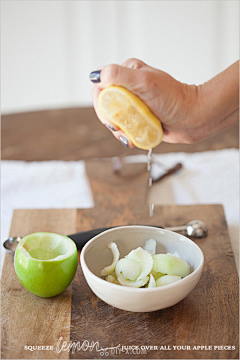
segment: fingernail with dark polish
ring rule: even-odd
[[[101,70],[94,70],[96,71],[92,71],[89,76],[91,81],[94,83],[98,83],[102,80],[100,80],[100,76]]]
[[[128,147],[128,141],[125,137],[121,136],[120,137],[119,139],[120,141],[124,146]]]
[[[106,126],[109,130],[114,131],[116,131],[113,127],[107,124],[106,125]]]

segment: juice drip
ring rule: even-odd
[[[148,152],[147,159],[147,169],[150,173],[151,169],[151,160],[152,150],[151,148]],[[151,177],[151,174],[150,175]]]
[[[149,206],[149,216],[152,217],[153,217],[154,208],[154,204],[150,203]]]
[[[151,162],[152,150],[151,148],[148,152],[147,159],[147,169],[149,172],[149,187],[153,186],[152,185],[152,181],[151,168]],[[149,216],[152,217],[153,217],[154,205],[155,204],[149,204]]]

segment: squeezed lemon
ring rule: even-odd
[[[123,87],[117,86],[111,86],[101,90],[98,101],[99,109],[105,118],[106,118],[125,132],[135,146],[141,149],[149,150],[159,145],[162,140],[163,134],[161,123],[158,118],[154,115],[143,101],[138,97]]]

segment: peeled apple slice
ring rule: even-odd
[[[119,284],[119,283],[115,277],[111,275],[107,275],[105,279],[106,281],[116,284],[120,285]]]
[[[117,276],[115,271],[114,270],[111,274],[111,277],[112,275],[115,279],[116,280],[117,280]]]
[[[140,247],[139,247],[136,249],[131,251],[125,258],[133,260],[141,264],[142,268],[141,272],[138,276],[136,281],[138,281],[144,278],[148,275],[149,275],[152,269],[153,265],[153,260],[152,256],[148,251],[144,250]]]
[[[147,276],[138,281],[132,281],[125,279],[121,274],[117,279],[120,284],[124,286],[126,286],[138,288],[143,286],[148,283],[149,277]]]
[[[177,281],[181,280],[181,276],[171,275],[165,275],[161,277],[156,281],[156,287],[158,287],[171,284]]]
[[[136,279],[140,273],[142,269],[142,268],[141,264],[136,261],[130,259],[124,258],[118,261],[115,269],[117,277],[119,277],[121,274],[125,278],[132,281]]]
[[[154,278],[152,274],[150,274],[150,278],[148,286],[146,287],[151,288],[152,288],[156,287],[156,283]]]
[[[105,280],[109,282],[114,283],[116,279],[111,275],[107,275],[105,279]]]
[[[153,256],[153,271],[160,272],[161,272],[168,275],[177,275],[183,277],[184,277],[190,274],[190,267],[185,261],[180,258],[177,257],[170,254],[158,254]]]
[[[150,252],[151,254],[155,255],[156,253],[156,241],[154,239],[151,239],[147,240],[143,248],[145,250]]]
[[[116,244],[117,243],[111,242],[108,246],[111,250],[113,254],[113,260],[112,264],[106,267],[101,271],[100,276],[104,276],[109,275],[114,271],[117,263],[119,259],[120,255],[119,251]]]
[[[153,276],[155,280],[155,281],[162,276],[167,275],[160,272],[157,272],[152,270],[151,273]]]

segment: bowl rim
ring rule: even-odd
[[[185,236],[166,229],[152,226],[138,225],[127,225],[123,226],[117,226],[113,228],[106,230],[95,236],[85,244],[81,251],[80,258],[80,263],[83,269],[83,266],[87,272],[101,284],[105,284],[105,286],[117,286],[119,290],[120,288],[124,291],[131,292],[140,292],[138,291],[149,292],[164,291],[166,288],[169,289],[180,286],[184,283],[186,283],[190,280],[195,278],[197,274],[201,274],[203,268],[204,262],[204,255],[200,247],[193,241]],[[137,288],[125,286],[121,286],[107,281],[96,275],[90,270],[85,260],[84,256],[87,249],[92,243],[104,234],[112,232],[124,228],[147,228],[159,230],[168,233],[173,233],[179,235],[194,245],[199,253],[200,257],[200,263],[196,269],[191,273],[177,282],[159,287],[149,288]],[[83,272],[84,274],[84,269]]]

